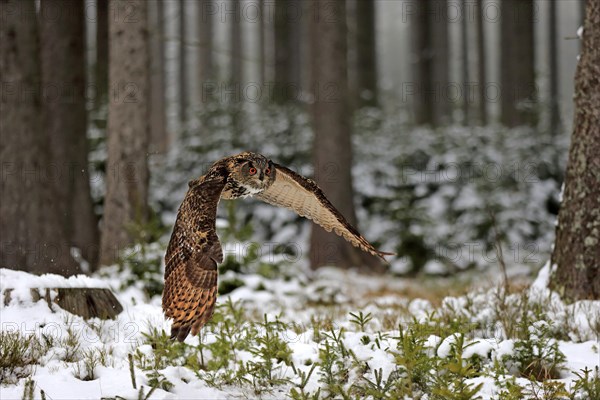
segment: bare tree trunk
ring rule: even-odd
[[[229,0],[232,4],[232,9],[236,11],[231,16],[231,29],[230,33],[231,63],[230,82],[234,85],[238,85],[242,84],[242,51],[241,20],[241,0]]]
[[[470,125],[470,98],[468,90],[469,82],[469,59],[468,55],[469,51],[468,34],[468,18],[467,14],[463,12],[461,16],[461,47],[462,69],[462,98],[463,102],[462,106],[463,110],[463,125],[468,126]],[[461,3],[462,10],[466,10],[466,0],[462,0]]]
[[[275,7],[274,29],[275,35],[275,81],[273,87],[273,95],[272,100],[277,103],[281,104],[290,101],[290,93],[289,89],[291,84],[291,62],[292,50],[290,46],[291,32],[291,25],[287,14],[288,6],[288,0],[275,0]]]
[[[315,134],[314,153],[315,179],[334,206],[338,208],[351,224],[356,225],[356,218],[353,202],[353,192],[351,175],[352,157],[351,133],[348,98],[345,0],[320,0],[313,3],[315,8],[312,33],[313,55],[312,71],[315,100],[313,107],[313,121]],[[356,249],[343,239],[313,224],[310,248],[310,257],[312,269],[325,265],[335,265],[342,268],[359,267],[373,270],[381,267],[379,260]]]
[[[294,101],[298,101],[298,95],[301,89],[301,69],[302,65],[301,48],[301,18],[303,17],[302,0],[289,0],[288,7],[288,19],[290,26],[290,38],[289,40],[291,65],[290,66],[290,77],[291,87],[290,100]]]
[[[358,107],[375,106],[378,104],[377,98],[378,94],[377,85],[377,65],[375,21],[375,12],[376,2],[372,1],[364,1],[358,0],[356,3],[356,49],[358,97],[357,101]]]
[[[483,15],[482,0],[476,0],[475,5],[476,30],[477,32],[477,58],[478,62],[477,73],[478,95],[478,113],[479,123],[483,126],[487,125],[488,120],[487,116],[486,79],[486,64],[485,41],[485,36],[483,23],[484,19]]]
[[[60,211],[62,224],[72,246],[79,248],[84,259],[88,261],[93,268],[97,263],[99,241],[98,222],[93,210],[88,170],[87,117],[85,91],[85,34],[84,1],[42,0],[40,6],[40,22],[42,86],[44,89],[42,101],[42,123],[48,142],[50,153],[50,160],[57,169],[58,179],[54,182],[56,199],[56,206]]]
[[[449,85],[449,36],[448,21],[446,15],[448,15],[448,5],[447,0],[429,0],[434,11],[429,14],[429,21],[431,33],[430,37],[431,39],[430,47],[432,54],[431,78],[434,91],[434,95],[427,100],[433,102],[433,114],[432,125],[437,126],[448,125],[451,121],[451,105],[447,93]]]
[[[148,177],[147,154],[149,134],[149,85],[150,81],[147,9],[148,3],[144,0],[111,0],[111,8],[121,18],[111,18],[109,23],[110,47],[109,83],[112,91],[109,106],[108,135],[108,157],[106,178],[107,186],[102,224],[101,251],[100,260],[103,265],[113,263],[118,257],[121,250],[132,243],[131,229],[133,224],[145,222],[147,217],[147,203]],[[128,19],[122,16],[135,16]]]
[[[450,104],[446,94],[449,82],[449,73],[448,30],[447,19],[443,16],[447,15],[447,0],[419,0],[410,2],[413,12],[411,21],[413,25],[412,34],[413,72],[413,86],[410,90],[414,93],[413,101],[414,111],[414,120],[416,124],[430,124],[434,126],[444,125],[450,122]]]
[[[198,76],[201,93],[200,94],[200,103],[204,102],[206,99],[206,93],[204,93],[205,83],[212,81],[215,79],[213,68],[213,33],[213,12],[212,8],[217,6],[212,1],[206,0],[201,0],[198,4],[199,15],[197,21],[198,25],[199,41],[200,48],[199,51],[199,72]]]
[[[311,56],[312,38],[311,40],[312,35],[311,10],[314,8],[310,1],[300,1],[302,16],[300,23],[300,50],[301,54],[300,58],[301,66],[300,70],[301,74],[300,82],[301,92],[305,95],[311,93],[312,77],[311,78],[312,63]],[[300,100],[306,100],[303,96]]]
[[[535,82],[534,48],[534,5],[533,0],[502,0],[501,5],[501,71],[500,75],[501,85],[501,121],[505,126],[512,127],[523,125],[535,125],[537,110],[535,109],[537,93]]]
[[[586,3],[586,14],[582,42],[582,48],[575,79],[575,116],[562,202],[559,213],[555,244],[551,264],[557,267],[551,279],[551,287],[567,300],[600,299],[600,181],[598,175],[600,167],[600,79],[600,3],[593,0]]]
[[[351,114],[360,107],[360,94],[358,78],[359,72],[359,66],[357,56],[358,48],[357,33],[359,21],[357,11],[359,0],[346,0],[347,48],[347,64],[348,94],[349,98],[348,102]]]
[[[180,49],[179,58],[179,72],[178,76],[179,90],[179,105],[180,127],[184,129],[187,127],[187,120],[188,122],[187,114],[189,106],[188,101],[187,56],[186,11],[186,0],[179,0],[179,51]]]
[[[549,13],[549,39],[548,43],[549,49],[549,82],[550,100],[549,98],[550,130],[552,135],[556,137],[559,133],[561,122],[560,118],[559,99],[559,71],[558,48],[557,30],[559,29],[557,21],[557,5],[556,1],[548,1]]]
[[[97,0],[96,49],[95,81],[96,87],[96,108],[97,108],[105,104],[107,100],[108,90],[108,13],[108,0]]]
[[[165,61],[164,40],[164,4],[163,0],[156,0],[149,3],[149,22],[151,27],[150,32],[150,44],[151,48],[150,61],[151,79],[150,84],[151,88],[150,109],[150,136],[149,151],[153,153],[164,153],[168,150],[169,140],[166,124],[165,83],[165,72],[164,65]]]
[[[300,89],[300,19],[302,15],[302,9],[299,0],[275,0],[275,7],[274,23],[275,35],[275,81],[273,89],[273,101],[280,104],[287,103],[296,100]]]
[[[265,86],[266,82],[266,61],[267,57],[266,52],[266,36],[265,32],[266,28],[266,21],[267,17],[265,13],[265,9],[264,0],[259,0],[258,5],[261,15],[258,25],[259,33],[259,77],[261,85]]]
[[[413,60],[412,71],[412,88],[407,88],[407,92],[410,91],[414,93],[413,98],[413,109],[414,121],[416,125],[431,123],[433,119],[433,104],[427,96],[428,93],[433,93],[433,89],[431,79],[432,61],[429,48],[430,38],[428,11],[429,0],[417,0],[410,3],[414,11],[411,20],[411,55],[410,59]]]
[[[0,182],[0,267],[24,270],[33,273],[55,273],[67,276],[81,272],[79,267],[70,254],[69,238],[65,231],[60,208],[55,206],[57,197],[53,190],[55,186],[56,172],[52,167],[46,135],[42,134],[41,107],[39,84],[41,79],[39,49],[38,24],[34,0],[1,1],[0,14],[4,16],[0,29],[0,73],[3,81],[2,108],[0,115],[0,157],[2,161],[2,178]],[[8,17],[13,12],[14,17]]]

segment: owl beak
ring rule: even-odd
[[[262,170],[259,176],[259,180],[262,181],[264,180],[264,173]]]

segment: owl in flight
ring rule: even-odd
[[[195,336],[212,316],[217,296],[217,264],[223,263],[223,253],[216,231],[216,217],[219,200],[253,196],[270,204],[288,208],[322,226],[325,230],[334,232],[365,252],[381,257],[394,254],[378,251],[350,225],[340,213],[327,199],[315,182],[302,176],[283,166],[274,163],[260,154],[246,152],[222,159],[213,164],[205,175],[189,183],[189,189],[180,207],[165,257],[165,285],[162,300],[163,310],[167,318],[172,318],[171,338],[183,341],[190,332]]]

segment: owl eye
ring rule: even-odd
[[[248,168],[250,169],[248,170],[250,175],[255,175],[257,171],[258,170],[254,167],[250,167],[252,168]]]
[[[265,172],[268,176],[269,174],[270,176],[271,170],[268,166],[265,170]]]

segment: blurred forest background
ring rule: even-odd
[[[392,273],[446,274],[498,265],[496,244],[503,246],[505,260],[523,273],[536,269],[550,257],[573,117],[573,81],[580,45],[576,30],[583,24],[584,1],[482,0],[321,0],[74,0],[2,1],[2,84],[2,266],[67,275],[134,257],[147,257],[146,244],[158,242],[154,264],[158,274],[176,211],[190,180],[202,174],[215,160],[245,150],[257,151],[316,180],[335,206],[382,250],[398,253],[390,259]],[[267,254],[272,265],[283,259],[308,260],[314,268],[326,264],[382,271],[378,262],[349,252],[316,250],[332,237],[286,211],[246,201],[221,204],[218,226],[231,269],[263,264]]]

